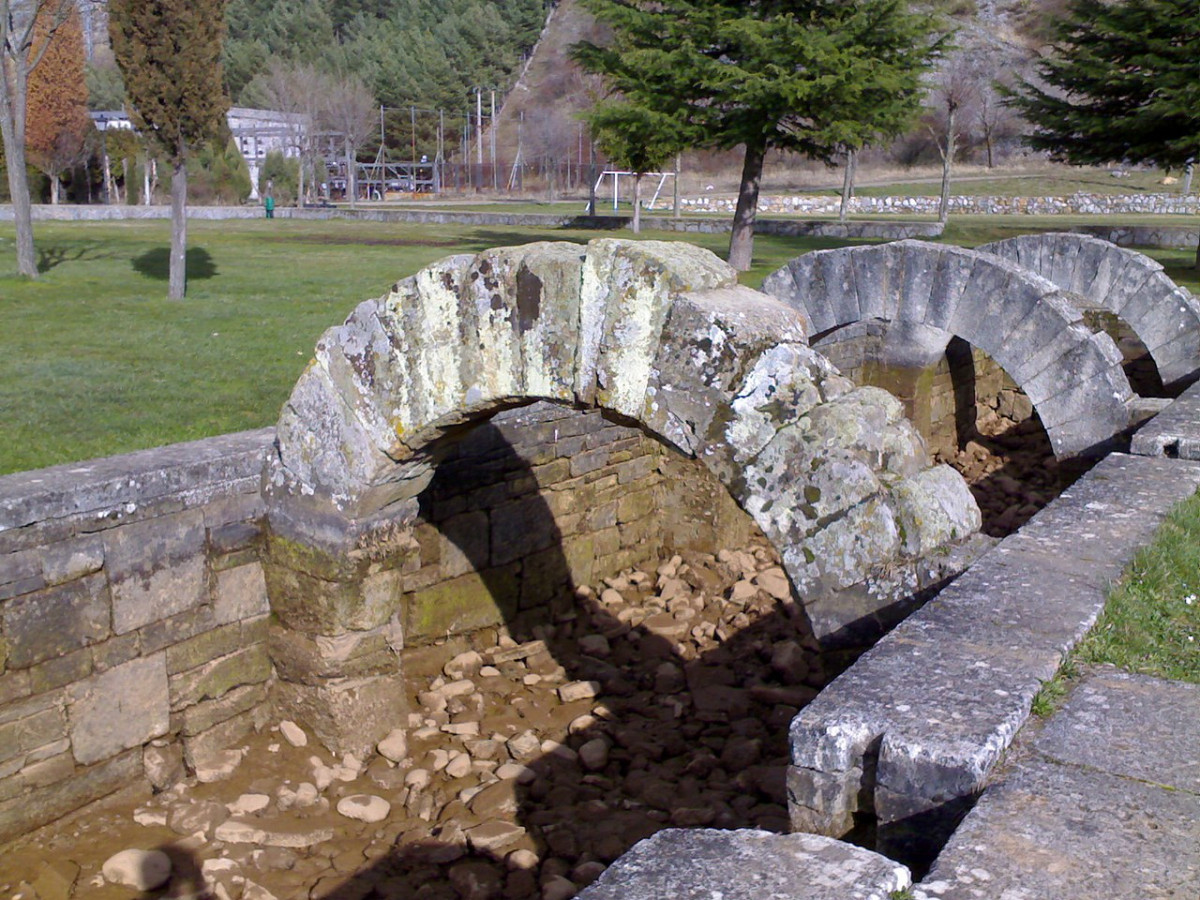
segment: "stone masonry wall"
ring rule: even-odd
[[[0,478],[0,841],[14,837],[127,785],[165,784],[187,764],[195,769],[277,714],[278,679],[304,660],[297,644],[272,641],[262,559],[264,545],[260,476],[274,432],[264,430]],[[500,603],[525,609],[571,597],[569,589],[658,559],[666,548],[714,548],[746,541],[753,524],[705,469],[632,428],[562,406],[537,404],[500,414],[467,434],[444,459],[422,500],[422,515],[411,525],[413,564],[403,577],[409,600],[400,670],[412,669],[428,644],[500,623]]]
[[[958,449],[986,408],[1012,421],[1021,421],[1033,414],[1032,405],[1010,376],[987,354],[959,339],[952,340],[946,352],[936,364],[924,369],[915,370],[886,365],[883,343],[887,324],[874,319],[839,329],[813,345],[855,384],[883,387],[902,402],[907,417],[924,439],[930,454],[952,455]]]
[[[260,722],[272,668],[265,647],[268,605],[258,550],[261,514],[258,485],[270,431],[260,431],[0,478],[0,840],[50,821],[115,790],[179,772],[185,751],[190,760],[238,739]]]

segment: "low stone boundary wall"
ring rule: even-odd
[[[1185,392],[1135,434],[1131,443],[1131,452],[1138,455],[1176,458],[1188,460],[1200,460],[1200,382],[1188,388]]]
[[[1069,230],[1073,232],[1091,235],[1123,247],[1149,247],[1183,249],[1194,249],[1200,239],[1200,226],[1149,226],[1133,225],[1123,226],[1087,225],[1085,226],[1072,226]]]
[[[1080,193],[1067,196],[1019,197],[954,195],[949,198],[949,213],[964,215],[1193,215],[1200,211],[1200,196],[1166,193],[1129,195]],[[858,196],[850,199],[848,213],[872,215],[883,214],[937,215],[940,201],[938,196],[903,196],[869,197]],[[840,198],[832,196],[794,195],[760,197],[758,208],[760,212],[806,215],[837,215],[840,208]],[[685,211],[733,212],[737,198],[721,197],[684,198],[680,203]]]
[[[258,553],[261,515],[259,480],[272,430],[263,430],[0,478],[0,840],[11,838],[127,785],[161,780],[162,787],[181,771],[184,751],[191,760],[232,743],[261,721],[272,667],[266,651],[268,601]]]
[[[834,836],[846,835],[863,815],[877,820],[877,851],[918,868],[929,863],[981,789],[986,778],[1029,715],[1033,698],[1095,621],[1105,603],[1108,587],[1121,573],[1136,549],[1147,543],[1169,509],[1200,487],[1200,464],[1113,453],[1015,534],[1003,541],[935,599],[908,618],[817,697],[791,724],[791,763],[787,780],[793,828]]]
[[[276,209],[276,218],[319,221],[337,219],[398,223],[469,226],[499,226],[541,228],[569,228],[615,231],[631,227],[627,216],[491,213],[463,211],[332,207],[300,209],[282,206]],[[755,233],[784,236],[815,236],[888,240],[939,236],[943,229],[939,223],[833,222],[759,219]],[[79,221],[164,220],[170,218],[170,206],[37,205],[32,208],[34,221]],[[647,228],[686,233],[728,233],[732,223],[726,218],[702,218],[676,219],[670,216],[647,215],[642,218]],[[265,213],[257,206],[218,207],[192,206],[188,209],[189,220],[246,220],[262,218]],[[12,207],[0,205],[0,222],[12,221]]]

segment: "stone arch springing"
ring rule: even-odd
[[[859,584],[873,567],[917,558],[979,530],[979,512],[960,476],[947,466],[929,466],[922,441],[890,395],[876,388],[855,388],[807,344],[803,322],[795,312],[763,294],[736,285],[736,272],[708,252],[685,244],[596,240],[587,245],[544,243],[447,258],[398,284],[386,297],[360,304],[344,324],[325,332],[278,425],[278,451],[264,475],[270,527],[303,557],[308,545],[363,561],[361,571],[370,579],[371,543],[385,541],[389,523],[410,520],[441,448],[456,432],[504,409],[542,400],[592,409],[634,424],[708,467],[778,550],[799,597]],[[341,633],[361,626],[357,610],[381,592],[355,588],[353,597],[319,627]],[[369,620],[379,628],[387,604]],[[280,593],[287,590],[287,574],[276,578]],[[303,614],[290,621],[307,628]]]
[[[1038,413],[1058,458],[1084,454],[1106,444],[1129,425],[1128,403],[1134,397],[1121,367],[1121,355],[1109,337],[1086,328],[1077,309],[1052,283],[1016,265],[987,254],[917,241],[903,241],[883,245],[814,252],[796,259],[764,280],[763,290],[803,313],[813,334],[865,319],[887,320],[895,357],[906,365],[926,366],[941,356],[953,335],[962,338],[991,356],[1027,394]]]
[[[980,246],[977,251],[996,255],[1042,276],[1062,290],[1081,297],[1088,305],[1109,311],[1127,323],[1145,346],[1156,365],[1165,387],[1193,381],[1200,366],[1200,301],[1165,275],[1162,265],[1145,255],[1091,236],[1069,233],[1045,233],[1020,236]]]

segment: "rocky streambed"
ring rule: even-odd
[[[764,541],[744,550],[677,556],[651,571],[629,570],[592,588],[581,587],[554,612],[427,648],[410,668],[411,711],[370,760],[334,759],[293,722],[274,722],[211,765],[153,795],[121,794],[16,842],[0,858],[0,896],[27,900],[145,896],[262,900],[306,897],[465,900],[571,897],[635,842],[667,826],[755,827],[783,831],[787,826],[784,786],[788,722],[829,677],[793,603],[778,559]],[[129,884],[164,866],[164,857],[111,859],[126,850],[161,852],[170,863],[163,883],[145,894]]]

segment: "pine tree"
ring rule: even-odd
[[[1118,162],[1154,164],[1169,169],[1182,169],[1200,158],[1200,19],[1195,0],[1075,0],[1058,26],[1053,52],[1039,64],[1040,84],[1025,81],[1010,97],[1014,105],[1036,128],[1026,139],[1033,148],[1050,152],[1053,157],[1078,165]],[[1200,244],[1195,265],[1200,269]]]
[[[183,299],[185,292],[187,169],[188,156],[221,135],[229,102],[224,92],[220,62],[226,0],[110,0],[109,27],[115,56],[125,83],[133,125],[172,165],[172,234],[168,298]]]
[[[768,149],[787,149],[828,163],[869,136],[892,134],[917,111],[922,93],[921,77],[940,51],[941,43],[934,35],[937,20],[908,12],[900,0],[761,0],[752,4],[730,0],[583,0],[585,6],[613,31],[613,40],[605,47],[586,42],[575,46],[574,57],[586,70],[604,76],[611,88],[636,106],[670,118],[694,146],[727,149],[744,145],[745,155],[728,261],[738,269],[750,268],[759,185]]]
[[[88,91],[85,78],[83,39],[78,11],[73,7],[52,41],[48,41],[48,34],[55,24],[53,10],[42,10],[35,25],[35,43],[47,42],[47,48],[41,64],[29,75],[27,94],[26,146],[30,161],[50,179],[52,204],[58,204],[60,194],[60,178],[65,171],[83,161],[87,152],[88,140],[93,128],[87,109]]]

